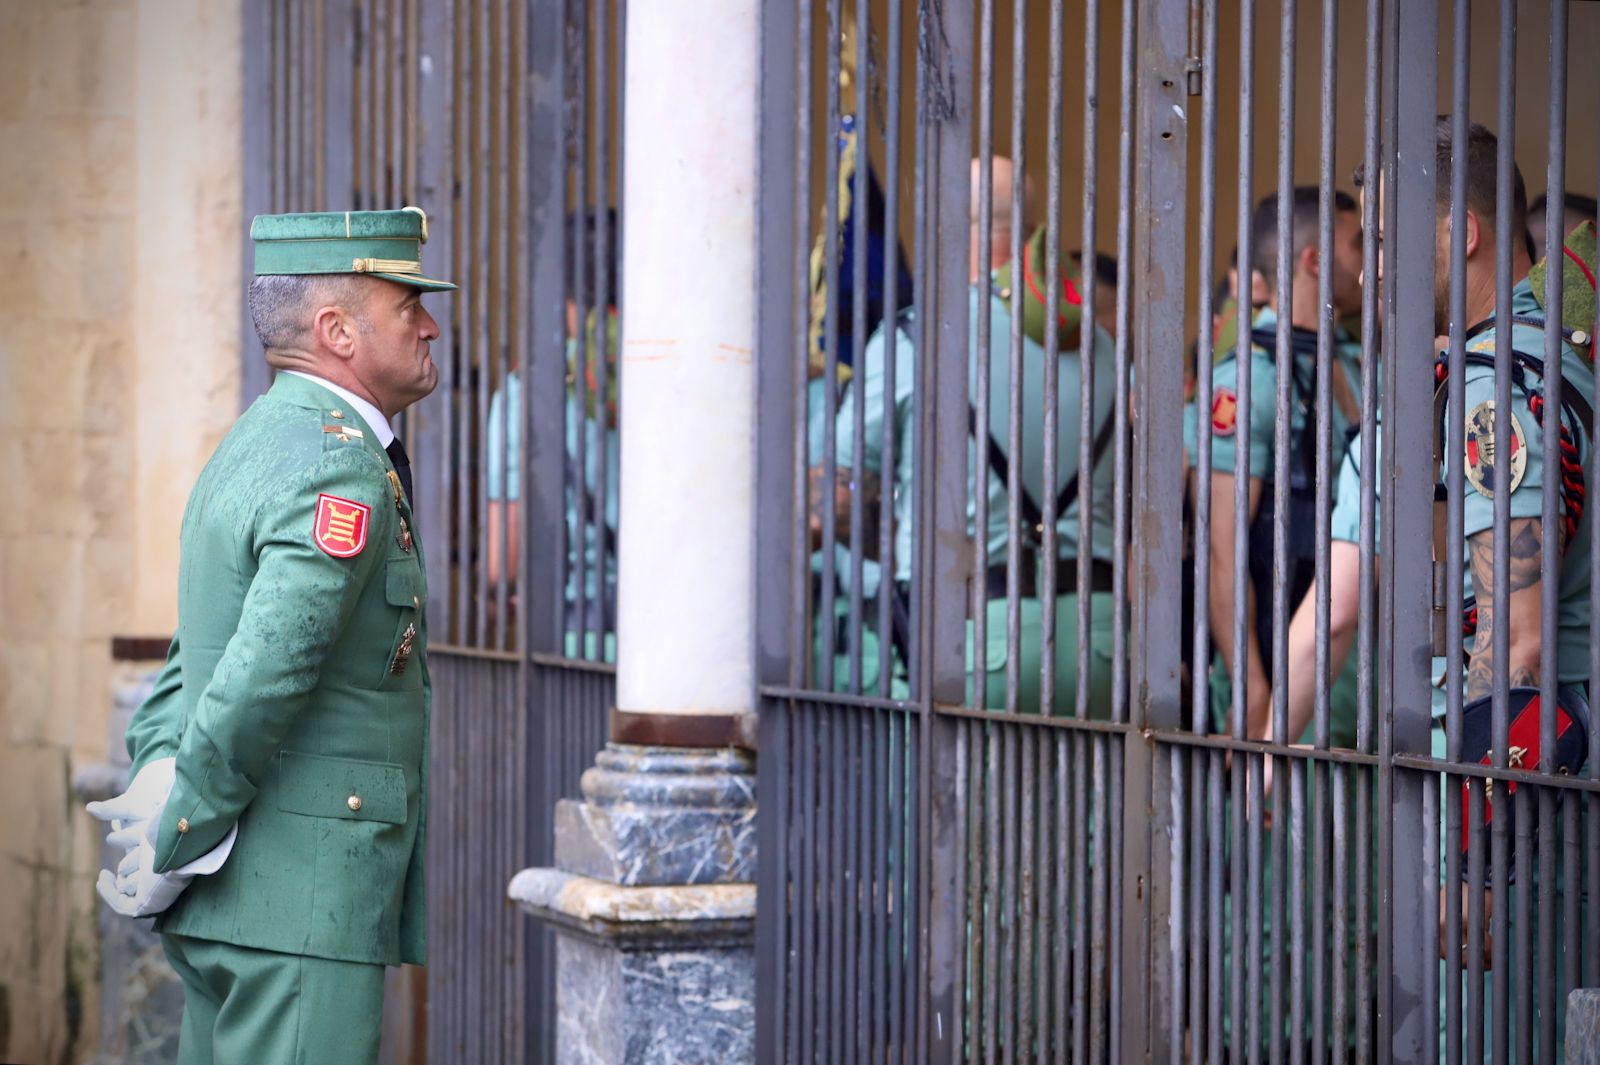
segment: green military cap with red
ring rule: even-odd
[[[994,292],[1003,299],[1010,301],[1015,286],[1019,281],[1022,289],[1022,321],[1024,335],[1042,346],[1053,315],[1058,347],[1076,342],[1083,317],[1080,265],[1070,256],[1061,255],[1058,278],[1060,289],[1052,300],[1046,297],[1047,278],[1046,231],[1042,225],[1029,239],[1023,252],[1021,276],[1017,278],[1011,262],[999,268],[994,275]]]
[[[453,291],[457,285],[424,276],[419,251],[428,238],[428,220],[422,208],[408,206],[398,210],[330,212],[260,215],[253,220],[250,235],[255,244],[254,272],[257,276],[361,274],[380,278],[425,291]]]

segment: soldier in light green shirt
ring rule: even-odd
[[[1334,320],[1360,309],[1361,232],[1355,201],[1341,192],[1334,199],[1332,259],[1322,263],[1318,249],[1319,189],[1295,188],[1290,205],[1290,231],[1280,237],[1291,242],[1292,284],[1287,294],[1274,291],[1280,242],[1277,195],[1268,196],[1257,206],[1253,219],[1255,269],[1268,279],[1270,303],[1254,317],[1249,342],[1250,408],[1240,410],[1238,349],[1218,361],[1213,376],[1209,610],[1211,638],[1217,652],[1207,676],[1217,728],[1230,728],[1235,611],[1246,616],[1246,734],[1252,738],[1270,739],[1271,594],[1276,583],[1287,586],[1291,611],[1309,585],[1314,571],[1312,544],[1315,521],[1316,390],[1320,277],[1331,270]],[[1273,565],[1273,515],[1276,444],[1278,360],[1275,355],[1280,314],[1290,316],[1291,367],[1289,484],[1289,574],[1277,575]],[[1333,339],[1331,431],[1336,451],[1343,444],[1348,427],[1359,422],[1360,398],[1360,343],[1336,324]],[[1250,576],[1245,603],[1233,603],[1235,543],[1234,489],[1240,423],[1249,426],[1244,469],[1249,479]],[[1354,675],[1336,691],[1336,720],[1354,742]],[[1192,403],[1185,410],[1185,446],[1191,466],[1198,461],[1198,413]]]
[[[1567,398],[1592,409],[1595,390],[1592,363],[1569,340],[1595,320],[1593,274],[1596,258],[1593,227],[1569,237],[1563,323],[1550,322],[1542,304],[1544,263],[1531,267],[1523,240],[1512,243],[1511,352],[1497,349],[1495,228],[1497,144],[1493,133],[1472,124],[1465,149],[1454,149],[1450,117],[1438,122],[1436,170],[1440,248],[1448,250],[1452,228],[1467,236],[1465,405],[1461,412],[1443,404],[1439,435],[1457,418],[1464,419],[1465,454],[1444,453],[1440,481],[1447,484],[1451,465],[1462,463],[1464,553],[1458,564],[1464,599],[1477,605],[1476,632],[1468,638],[1466,677],[1447,677],[1447,659],[1433,658],[1433,756],[1446,758],[1445,684],[1464,682],[1467,703],[1490,694],[1496,686],[1536,686],[1539,682],[1543,484],[1553,474],[1543,430],[1556,431],[1558,417],[1569,445],[1567,485],[1593,486],[1593,446],[1584,417],[1544,408],[1538,374],[1524,372],[1512,387],[1513,444],[1493,439],[1494,364],[1508,358],[1527,367],[1521,355],[1543,361],[1546,328],[1565,328],[1560,369]],[[1588,506],[1562,490],[1563,552],[1560,564],[1557,667],[1561,702],[1587,701],[1590,585]],[[1377,470],[1360,469],[1358,442],[1341,465],[1330,552],[1330,653],[1332,669],[1339,670],[1354,643],[1359,607],[1359,513],[1364,479],[1376,496],[1383,466],[1380,437]],[[1310,597],[1297,612],[1290,630],[1290,732],[1310,721],[1314,696],[1315,617]],[[1504,622],[1493,611],[1493,461],[1511,461],[1508,539],[1511,575]],[[1452,227],[1448,210],[1451,169],[1458,164],[1467,168],[1468,216]],[[1492,673],[1491,639],[1497,624],[1510,625],[1510,670],[1504,678]],[[1537,970],[1565,971],[1564,952],[1578,934],[1557,928],[1554,958],[1534,957]],[[1434,325],[1439,336],[1449,333],[1447,278],[1441,278]],[[1514,233],[1521,233],[1525,197],[1520,174],[1514,174]],[[1441,969],[1441,1049],[1457,1034],[1444,1031],[1444,986],[1465,977]],[[1492,961],[1487,942],[1466,944],[1461,959],[1479,950],[1487,970]],[[1558,880],[1554,918],[1559,924],[1566,884]],[[1561,1046],[1565,1000],[1557,999],[1557,1046]],[[1440,901],[1440,957],[1444,957],[1448,934]],[[1499,975],[1502,980],[1538,980],[1539,972]],[[1497,904],[1492,886],[1486,888],[1485,914]],[[1532,856],[1518,856],[1517,869],[1533,869]],[[1513,1018],[1512,1025],[1538,1024],[1538,1017]],[[1468,912],[1467,886],[1462,884],[1461,914]],[[1512,939],[1533,933],[1511,926]],[[1459,846],[1458,841],[1441,840],[1441,847]]]
[[[1108,448],[1116,385],[1114,345],[1108,334],[1084,318],[1077,269],[1065,256],[1061,267],[1063,291],[1054,302],[1054,324],[1044,304],[1044,230],[1030,238],[1020,272],[1005,265],[972,290],[970,396],[977,399],[978,300],[990,301],[990,424],[994,455],[1008,468],[1016,462],[1029,502],[1039,507],[1047,492],[1061,504],[1057,519],[1058,589],[1043,589],[1036,531],[1023,544],[1022,626],[1017,710],[1038,711],[1042,665],[1039,623],[1045,603],[1052,603],[1057,615],[1055,675],[1057,713],[1070,709],[1077,673],[1077,600],[1072,576],[1079,561],[1078,516],[1080,506],[1091,506],[1091,630],[1089,637],[1092,713],[1108,715],[1111,648],[1112,468]],[[855,466],[854,405],[862,402],[865,427],[859,468],[889,485],[893,495],[895,553],[889,568],[898,589],[910,582],[913,535],[912,488],[916,471],[914,315],[906,314],[895,329],[893,413],[894,467],[885,477],[882,444],[888,338],[881,329],[867,342],[860,373],[842,398],[835,427],[840,468]],[[983,684],[972,696],[990,707],[1004,708],[1007,647],[1005,622],[1004,569],[1010,541],[1007,489],[988,446],[969,450],[968,475],[982,471],[988,506],[987,527],[976,531],[975,476],[969,476],[968,532],[986,537],[989,572],[973,576],[989,588]],[[1023,452],[1015,457],[1005,454],[1010,383],[1009,343],[1014,285],[1020,285],[1023,310]],[[1059,381],[1056,483],[1043,483],[1044,329],[1057,330]],[[1103,457],[1087,478],[1079,476],[1081,367],[1078,330],[1086,325],[1094,330],[1091,351],[1095,361],[1092,438]],[[969,639],[969,665],[976,670],[978,656]]]

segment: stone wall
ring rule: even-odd
[[[237,0],[9,0],[0,6],[0,366],[0,464],[8,490],[0,504],[0,1061],[86,1061],[96,1044],[98,953],[93,882],[100,860],[100,837],[70,792],[74,768],[105,759],[110,739],[113,634],[168,635],[174,626],[178,522],[187,488],[237,409],[240,238],[239,21]]]

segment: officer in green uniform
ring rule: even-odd
[[[567,359],[565,421],[567,575],[563,587],[565,618],[564,653],[569,656],[615,662],[616,542],[620,472],[619,456],[616,286],[618,281],[615,256],[616,212],[607,211],[607,242],[596,251],[605,256],[606,291],[601,294],[602,307],[591,308],[581,329],[576,299],[567,298]],[[486,486],[487,576],[491,583],[501,580],[502,571],[515,590],[522,517],[519,499],[522,454],[520,373],[511,371],[492,395],[485,435],[487,455]],[[600,213],[591,211],[583,237],[574,215],[566,220],[567,267],[572,269],[578,239],[592,242]],[[584,491],[577,490],[581,434]],[[568,293],[578,291],[578,278],[567,276]],[[580,557],[582,564],[583,602],[578,598]],[[605,389],[601,395],[601,360],[605,361]],[[600,470],[605,471],[603,500],[600,489]]]
[[[1208,678],[1217,728],[1228,729],[1233,654],[1234,492],[1238,424],[1245,417],[1249,424],[1250,580],[1242,609],[1247,617],[1247,735],[1260,739],[1270,738],[1270,641],[1271,591],[1275,580],[1272,551],[1277,401],[1277,330],[1280,313],[1290,315],[1292,355],[1289,474],[1290,603],[1293,608],[1314,577],[1315,479],[1315,397],[1318,351],[1319,279],[1323,270],[1332,270],[1333,311],[1337,319],[1360,309],[1361,232],[1355,201],[1344,193],[1335,194],[1332,261],[1321,263],[1318,249],[1319,189],[1305,186],[1292,191],[1289,233],[1280,236],[1291,242],[1292,278],[1288,295],[1269,290],[1269,304],[1254,316],[1249,340],[1250,410],[1238,410],[1240,361],[1237,346],[1218,361],[1213,376],[1210,589],[1210,631],[1217,653]],[[1336,325],[1333,338],[1332,431],[1337,447],[1343,443],[1348,427],[1360,421],[1360,342]],[[1280,243],[1276,193],[1258,204],[1253,219],[1255,271],[1275,280]],[[1342,679],[1335,692],[1340,735],[1354,744],[1354,674]],[[1197,463],[1198,414],[1192,403],[1185,410],[1185,443],[1189,464]]]
[[[374,1062],[380,1029],[384,966],[425,961],[423,872],[430,698],[422,547],[414,532],[408,463],[388,420],[432,391],[438,376],[428,352],[439,328],[419,300],[423,293],[455,287],[423,276],[420,257],[428,226],[420,209],[257,217],[251,228],[257,251],[250,310],[277,380],[224,438],[192,490],[182,524],[177,633],[153,692],[131,721],[126,737],[135,777],[128,793],[90,808],[128,853],[115,872],[102,872],[98,892],[115,911],[134,917],[151,915],[187,993],[179,1060],[187,1065],[215,1062]]]
[[[1111,664],[1113,465],[1106,454],[1114,412],[1116,347],[1109,336],[1084,315],[1077,271],[1070,257],[1062,257],[1062,291],[1047,309],[1044,297],[1045,233],[1041,227],[1028,242],[1020,268],[1008,263],[972,287],[970,397],[977,400],[978,300],[990,301],[990,439],[969,454],[968,533],[986,536],[990,571],[975,576],[988,590],[984,676],[975,679],[973,695],[990,707],[1004,707],[1006,664],[1010,653],[1021,655],[1017,709],[1027,713],[1039,710],[1042,652],[1038,626],[1044,608],[1056,610],[1055,680],[1058,710],[1067,706],[1077,682],[1077,586],[1079,506],[1091,506],[1090,706],[1095,715],[1108,716]],[[896,327],[894,343],[894,470],[883,470],[883,418],[888,338],[881,328],[867,342],[858,381],[844,395],[835,425],[839,465],[849,469],[855,464],[854,403],[862,402],[865,427],[860,454],[862,471],[892,485],[895,528],[890,574],[900,590],[910,585],[913,535],[912,490],[916,450],[913,401],[916,373],[912,315],[907,313]],[[1023,529],[1020,645],[1012,650],[1006,640],[1005,564],[1011,536],[1005,472],[1017,463],[1026,497],[1024,512],[1040,509],[1047,492],[1057,500],[1057,589],[1043,588],[1037,528]],[[1056,484],[1043,484],[1045,329],[1057,329],[1059,382]],[[1022,306],[1022,454],[1006,454],[1007,412],[1011,389],[1009,352],[1013,289],[1020,285]],[[1079,471],[1081,371],[1079,329],[1094,329],[1090,356],[1095,360],[1092,449],[1103,456],[1086,478]],[[988,498],[988,527],[976,531],[975,475],[980,471]],[[969,638],[969,669],[976,671],[978,657]]]

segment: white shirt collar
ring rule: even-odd
[[[380,447],[386,449],[396,436],[388,421],[378,409],[368,401],[325,379],[305,372],[293,370],[283,371],[316,383],[337,395],[353,408],[366,422],[372,428]]]

